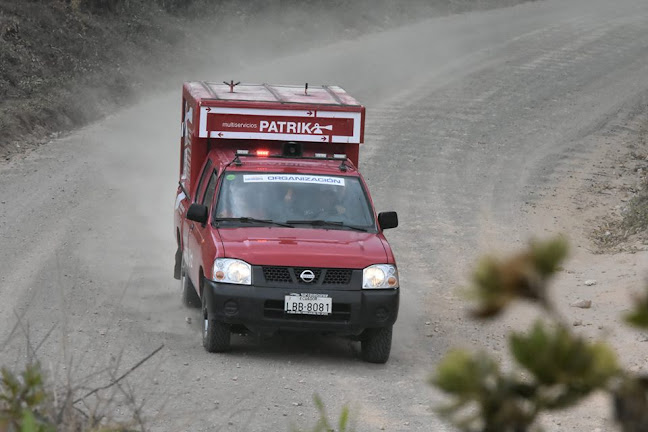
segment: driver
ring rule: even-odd
[[[266,217],[263,207],[264,188],[262,184],[253,184],[245,185],[239,182],[234,182],[228,185],[230,190],[224,191],[223,206],[216,217],[224,217],[241,218],[246,217],[250,218],[263,219]]]

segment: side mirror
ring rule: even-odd
[[[208,209],[206,206],[196,203],[192,203],[187,212],[186,219],[197,222],[204,225],[207,221],[208,217]]]
[[[397,212],[393,211],[387,212],[382,212],[378,214],[378,222],[382,230],[393,228],[396,228],[398,225],[398,219]]]

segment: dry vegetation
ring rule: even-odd
[[[648,242],[648,154],[646,150],[648,146],[648,123],[644,123],[638,134],[637,142],[628,145],[628,153],[622,156],[618,161],[614,161],[620,171],[627,173],[627,177],[634,178],[634,182],[628,185],[616,186],[609,184],[598,185],[597,187],[607,189],[598,192],[614,194],[623,193],[630,197],[627,201],[621,203],[618,214],[611,214],[603,220],[593,232],[592,237],[595,244],[600,248],[600,252],[636,251],[639,247],[643,248]]]
[[[163,349],[162,345],[133,365],[124,365],[120,356],[112,356],[89,376],[82,377],[66,372],[57,379],[52,375],[60,375],[46,368],[40,358],[39,349],[55,332],[56,326],[52,327],[41,341],[35,341],[31,338],[28,324],[17,314],[16,323],[6,339],[1,342],[0,351],[15,339],[23,339],[27,346],[24,366],[13,368],[5,366],[0,367],[0,432],[81,432],[125,432],[137,430],[146,430],[146,422],[142,413],[146,401],[137,393],[128,381],[128,377],[139,369]],[[69,371],[74,371],[74,361],[70,358],[69,362],[63,369]],[[67,344],[63,343],[63,351]]]

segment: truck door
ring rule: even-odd
[[[194,198],[194,202],[205,205],[209,210],[208,222],[204,225],[195,222],[189,221],[187,245],[191,255],[191,264],[187,264],[188,270],[195,287],[198,289],[199,285],[199,271],[201,264],[204,268],[212,265],[211,261],[207,263],[204,259],[212,260],[214,245],[208,240],[211,216],[211,209],[217,181],[218,179],[217,172],[212,167],[211,161],[208,161],[202,173],[198,187]]]
[[[193,233],[196,225],[201,225],[189,220],[185,217],[183,220],[183,226],[182,233],[183,237],[184,255],[183,257],[188,274],[192,282],[198,282],[197,276],[198,272],[194,272],[195,262],[194,258],[196,253],[195,247],[196,243],[192,241]],[[212,165],[211,160],[207,159],[204,166],[196,188],[193,192],[193,196],[189,197],[189,203],[200,203],[199,198],[204,189],[207,177]],[[187,205],[188,210],[189,205]]]

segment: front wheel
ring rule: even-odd
[[[211,353],[228,351],[230,347],[231,333],[229,326],[226,324],[213,319],[209,319],[207,304],[207,295],[203,291],[202,296],[203,333],[203,345],[206,351]]]
[[[361,351],[363,360],[372,363],[378,363],[382,364],[386,363],[390,356],[392,336],[392,326],[370,329],[366,329],[361,340]]]

